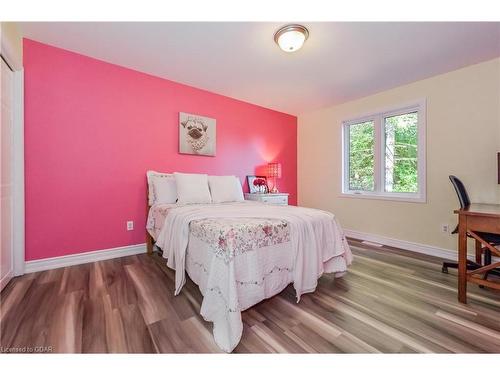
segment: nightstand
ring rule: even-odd
[[[289,193],[266,193],[268,194],[262,193],[244,193],[245,200],[257,201],[270,204],[283,205],[288,205],[288,199]]]

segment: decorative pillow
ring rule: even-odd
[[[206,174],[188,174],[175,172],[174,174],[177,187],[177,191],[178,203],[182,204],[199,203],[210,203],[212,202],[208,184],[208,178]]]
[[[208,179],[212,201],[214,203],[232,202],[243,201],[244,199],[242,188],[240,181],[237,177],[233,176],[209,176]]]
[[[147,171],[148,189],[148,202],[150,206],[157,203],[175,203],[177,199],[177,191],[175,177],[171,174],[162,173],[154,171]]]

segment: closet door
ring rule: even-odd
[[[13,247],[12,224],[12,163],[13,105],[13,80],[14,74],[2,58],[1,63],[0,85],[1,83],[1,120],[0,143],[0,214],[0,275],[1,279],[0,284],[0,290],[9,282],[13,275]]]

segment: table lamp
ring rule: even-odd
[[[277,179],[282,177],[282,171],[281,164],[279,163],[274,162],[272,163],[268,163],[267,168],[267,177],[273,179],[273,187],[270,191],[270,193],[279,193],[278,189],[277,188]]]

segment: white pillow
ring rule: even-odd
[[[208,184],[208,179],[206,174],[188,174],[175,172],[174,174],[177,187],[177,191],[178,203],[182,204],[199,203],[210,203],[212,202]]]
[[[177,191],[175,177],[171,174],[162,173],[154,171],[147,171],[148,189],[148,202],[150,206],[157,203],[175,203],[177,199]]]
[[[243,201],[244,199],[241,183],[238,178],[234,176],[208,176],[208,181],[210,189],[213,204],[214,203],[232,202]]]

